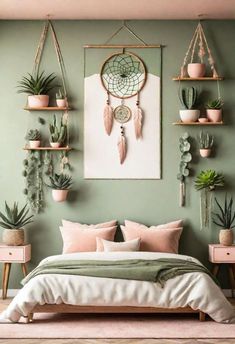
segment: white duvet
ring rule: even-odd
[[[36,304],[58,304],[62,303],[74,305],[115,306],[126,306],[175,308],[189,306],[193,309],[198,309],[210,315],[211,318],[218,322],[229,323],[235,323],[235,313],[231,305],[227,300],[220,289],[206,273],[188,273],[168,280],[162,289],[158,283],[143,281],[116,279],[54,274],[40,275],[33,278],[22,288],[7,308],[0,316],[0,321],[9,320],[15,322],[19,321],[22,316],[27,316]],[[62,255],[52,256],[45,259],[41,262],[58,260],[75,259],[113,260],[132,259],[146,259],[151,260],[166,257],[179,258],[193,261],[199,263],[197,260],[189,256],[160,253],[138,252],[91,252],[87,253],[77,253]]]

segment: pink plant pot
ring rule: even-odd
[[[202,117],[203,118],[199,118],[198,120],[200,123],[204,123],[208,122],[208,118]]]
[[[66,99],[56,99],[56,103],[58,107],[67,107],[67,104]]]
[[[201,157],[206,158],[208,158],[211,154],[211,149],[201,149],[199,150]]]
[[[187,69],[189,77],[194,78],[203,77],[205,74],[206,69],[205,64],[201,63],[189,63],[187,67]]]
[[[49,101],[49,96],[47,95],[30,95],[32,96],[28,96],[28,106],[32,108],[43,107],[48,107]]]
[[[207,109],[206,111],[207,115],[207,119],[208,118],[210,122],[221,122],[222,120],[222,109]]]
[[[32,148],[36,148],[40,147],[41,141],[39,140],[29,140],[29,147]]]
[[[52,197],[55,202],[62,202],[66,201],[68,193],[69,190],[57,190],[53,189],[52,192]]]
[[[61,144],[59,143],[61,142],[50,142],[51,147],[55,148],[59,148]]]

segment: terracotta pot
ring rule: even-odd
[[[49,101],[49,96],[47,95],[30,95],[32,96],[28,96],[28,106],[32,108],[43,107],[48,107]]]
[[[189,77],[194,78],[203,77],[205,74],[206,69],[205,64],[201,63],[189,63],[187,67],[187,69]]]
[[[206,111],[207,115],[207,119],[208,118],[210,122],[221,122],[222,120],[222,109],[207,109]]]
[[[60,142],[50,142],[51,147],[55,148],[59,148],[61,144]]]
[[[198,119],[200,115],[200,110],[188,109],[184,109],[186,110],[180,110],[180,117],[183,123],[184,122],[196,122]]]
[[[67,105],[66,99],[56,99],[56,103],[58,107],[66,107]]]
[[[3,232],[2,240],[4,244],[11,246],[19,246],[24,244],[24,230],[22,229],[5,229]]]
[[[58,202],[62,202],[66,201],[68,193],[69,190],[57,190],[53,189],[52,192],[52,196],[54,201]]]
[[[206,158],[208,158],[211,154],[211,149],[201,149],[199,150],[201,157]]]
[[[29,144],[30,148],[35,148],[40,147],[41,141],[39,140],[29,140]]]
[[[222,229],[224,230],[220,230],[219,235],[219,241],[221,245],[227,246],[231,246],[233,243],[233,233],[232,229]]]

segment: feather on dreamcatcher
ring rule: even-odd
[[[141,138],[142,134],[143,112],[140,106],[139,95],[146,82],[147,75],[146,68],[142,60],[136,55],[132,53],[123,51],[125,50],[123,49],[122,53],[117,53],[110,56],[103,64],[100,75],[102,84],[107,92],[107,100],[103,115],[105,132],[110,136],[112,129],[114,120],[121,124],[120,128],[121,132],[118,142],[118,150],[121,165],[124,161],[127,153],[127,147],[125,133],[123,124],[130,120],[132,113],[131,109],[125,105],[125,99],[136,96],[136,107],[133,113],[134,128],[135,136],[137,140]],[[112,107],[110,103],[111,97],[120,98],[121,104],[114,109]]]

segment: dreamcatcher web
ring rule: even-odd
[[[144,86],[146,79],[146,70],[144,65],[140,58],[133,54],[127,53],[119,53],[113,55],[105,61],[101,71],[101,78],[103,85],[108,92],[115,97],[122,98],[128,98],[133,96],[140,92],[140,91]]]

